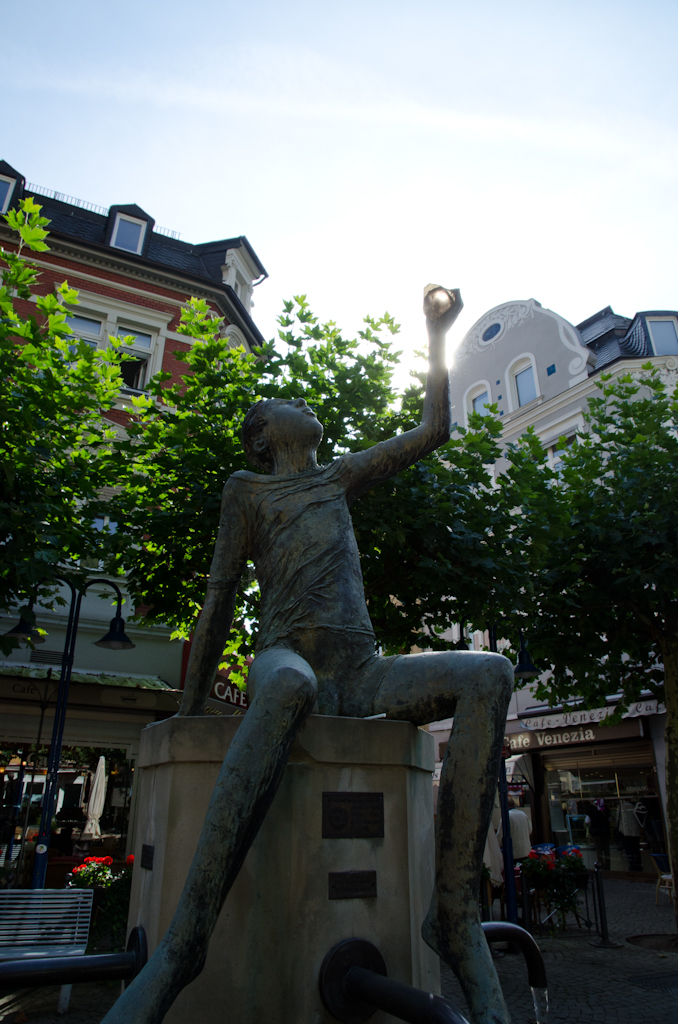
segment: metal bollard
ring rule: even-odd
[[[522,917],[521,924],[524,929],[531,933],[532,929],[531,924],[530,887],[529,881],[521,869],[521,897]]]
[[[591,941],[591,945],[602,948],[620,948],[622,944],[610,940],[607,919],[604,897],[601,865],[597,862],[594,867],[594,879],[596,894],[598,905],[598,912],[600,923],[600,939]]]

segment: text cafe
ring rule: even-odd
[[[532,843],[553,842],[556,846],[572,843],[580,847],[589,867],[598,861],[609,871],[655,873],[650,854],[666,852],[663,799],[665,772],[663,729],[665,714],[658,714],[656,703],[610,726],[604,721],[614,709],[527,717],[507,722],[506,744],[512,754],[508,761],[510,802],[527,810],[532,821]]]

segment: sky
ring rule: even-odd
[[[98,204],[136,203],[187,242],[201,242],[245,233],[270,275],[255,291],[254,318],[265,337],[273,336],[282,300],[304,292],[316,313],[355,333],[364,315],[390,312],[402,326],[403,367],[425,338],[421,308],[423,288],[429,281],[461,289],[465,307],[451,335],[451,350],[484,312],[505,301],[534,297],[575,324],[609,304],[619,313],[678,308],[676,281],[678,150],[676,40],[678,4],[664,2],[440,1],[269,2],[122,0],[73,0],[63,12],[45,0],[33,0],[30,12],[0,56],[3,83],[2,156],[31,182]]]

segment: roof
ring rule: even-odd
[[[56,239],[81,245],[133,265],[167,271],[188,278],[188,291],[194,281],[217,291],[217,301],[229,321],[243,330],[249,342],[258,345],[263,343],[263,337],[234,289],[224,282],[222,269],[228,251],[243,248],[247,254],[245,262],[254,271],[254,277],[267,278],[267,272],[245,235],[192,244],[181,240],[175,234],[156,227],[153,217],[135,204],[112,205],[108,209],[33,185],[26,186],[24,176],[4,161],[0,161],[0,173],[17,179],[9,205],[14,206],[22,195],[31,196],[41,205],[43,216],[48,217],[50,234]],[[111,245],[118,214],[145,221],[147,225],[139,254]]]
[[[42,206],[42,214],[50,219],[50,233],[109,248],[114,248],[115,253],[137,261],[153,263],[222,285],[222,268],[227,250],[245,246],[261,276],[267,276],[267,272],[245,236],[222,239],[194,245],[152,230],[147,248],[142,256],[109,246],[107,239],[110,217],[57,199],[44,196],[26,189],[24,194],[33,196]],[[110,207],[111,211],[120,212],[149,221],[149,226],[153,226],[154,222],[147,213],[135,205]]]
[[[629,318],[615,314],[612,308],[608,306],[576,326],[586,346],[612,330],[621,330],[625,333],[632,321]]]
[[[596,363],[592,372],[597,372],[622,358],[647,358],[655,355],[647,323],[647,317],[678,317],[678,311],[652,310],[637,312],[632,319],[617,314],[608,306],[576,326],[585,345],[596,355]]]
[[[95,684],[104,686],[121,687],[167,691],[175,693],[175,689],[159,677],[133,674],[121,674],[92,670],[83,671],[73,669],[71,677],[72,682]],[[47,666],[9,661],[0,661],[0,677],[7,676],[16,678],[43,679],[47,677],[50,670]]]

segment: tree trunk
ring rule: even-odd
[[[665,680],[665,702],[667,713],[665,736],[666,750],[666,776],[668,837],[670,850],[671,868],[674,880],[678,880],[678,639],[671,638],[662,644]],[[678,932],[678,900],[674,900],[674,909],[676,916],[676,926]]]

